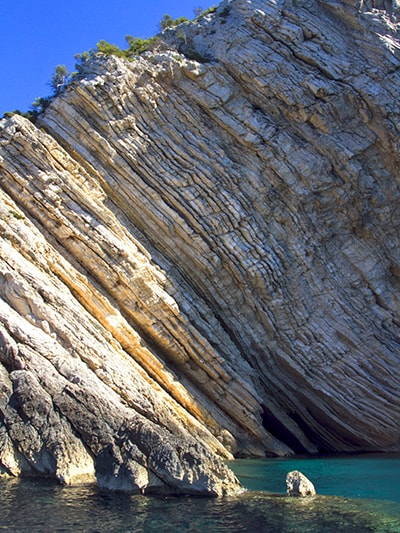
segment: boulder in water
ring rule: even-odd
[[[299,496],[303,497],[308,496],[312,496],[317,495],[313,483],[304,475],[298,471],[293,471],[288,473],[286,477],[287,493],[290,496]]]

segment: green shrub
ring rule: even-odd
[[[19,115],[28,119],[32,121],[34,123],[36,119],[36,115],[34,118],[32,111],[27,111],[23,112],[18,109],[14,109],[14,111],[7,111],[3,114],[3,118],[10,118],[14,115]]]
[[[206,16],[215,12],[216,12],[217,8],[217,6],[211,6],[211,7],[205,10],[204,10],[201,8],[197,8],[195,11],[195,15],[196,19],[198,19]]]
[[[12,216],[16,219],[21,220],[25,219],[24,215],[20,214],[13,210],[9,210],[9,214]]]
[[[189,18],[188,20],[187,18],[182,16],[183,17],[180,17],[174,20],[174,24],[172,25],[176,26],[186,22],[189,22]]]
[[[115,45],[104,40],[100,40],[96,45],[96,53],[104,54],[105,55],[113,55],[119,57],[126,57],[126,51]]]
[[[154,37],[146,39],[136,38],[128,34],[125,38],[129,46],[129,47],[126,51],[126,57],[131,58],[136,55],[139,55],[144,52],[152,49],[159,41],[158,37]]]
[[[84,68],[88,62],[98,54],[107,55],[112,55],[130,60],[135,56],[152,49],[160,42],[159,37],[153,37],[146,39],[136,38],[128,34],[125,38],[128,44],[128,48],[124,50],[118,46],[101,39],[93,49],[75,55],[75,64],[76,72],[69,73],[65,65],[58,65],[49,83],[52,88],[52,93],[50,96],[37,98],[33,103],[30,110],[26,112],[15,110],[11,112],[5,112],[3,116],[5,118],[10,117],[15,114],[23,116],[35,122],[37,118],[48,106],[54,97],[58,95],[73,79],[84,73]],[[163,31],[168,28],[175,27],[185,22],[190,22],[186,17],[179,17],[175,19],[166,14],[160,22],[160,27]],[[188,56],[198,61],[205,62],[210,60],[189,49]],[[204,16],[215,11],[217,8],[213,6],[205,10],[198,8],[199,16]],[[186,36],[182,33],[177,37],[186,43]]]
[[[106,55],[107,56],[111,55],[127,59],[131,59],[135,56],[152,49],[160,40],[156,37],[146,39],[143,39],[127,35],[125,39],[128,45],[128,49],[122,49],[118,46],[103,40],[98,42],[95,49],[91,49],[80,54],[75,55],[77,74],[81,74],[87,62],[98,54]]]
[[[85,51],[81,54],[77,54],[74,56],[76,61],[75,66],[75,67],[77,71],[76,75],[82,73],[83,67],[86,65],[90,58],[91,58],[95,55],[95,51],[93,50],[88,50],[90,51]]]
[[[180,17],[176,19],[173,19],[170,15],[166,14],[165,14],[161,20],[159,25],[161,30],[163,30],[174,27],[179,26],[177,25],[190,21],[185,17]]]
[[[56,94],[55,92],[53,95],[46,97],[39,97],[35,99],[31,106],[29,111],[23,115],[34,123],[40,114],[44,112],[45,110],[50,104]]]
[[[55,72],[51,78],[50,84],[53,90],[53,94],[55,95],[59,94],[66,85],[70,78],[70,74],[67,69],[65,65],[58,65],[55,70]]]

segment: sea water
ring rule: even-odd
[[[129,533],[195,533],[245,532],[253,533],[400,533],[400,456],[359,456],[249,460],[238,460],[230,465],[248,490],[238,497],[224,498],[162,497],[139,496],[101,491],[94,486],[64,487],[47,481],[0,479],[0,531],[39,533],[73,532],[92,533]],[[285,473],[296,469],[304,473],[315,485],[318,495],[310,498],[294,498],[285,496]]]

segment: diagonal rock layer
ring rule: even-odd
[[[18,115],[0,121],[0,473],[49,476],[65,483],[96,481],[103,487],[130,491],[221,495],[237,493],[241,486],[223,461],[242,456],[289,455],[294,453],[400,451],[399,367],[400,209],[400,78],[399,7],[384,2],[225,0],[215,12],[162,33],[155,49],[130,60],[98,55],[86,64],[79,75],[59,94],[35,124]]]

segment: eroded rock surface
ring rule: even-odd
[[[400,451],[399,367],[400,206],[399,172],[399,51],[397,6],[339,2],[234,0],[221,3],[216,13],[164,33],[161,47],[130,62],[114,57],[94,59],[85,68],[85,73],[54,100],[35,125],[18,116],[0,122],[0,466],[7,473],[49,475],[65,482],[96,479],[102,486],[138,491],[162,491],[217,494],[233,493],[241,488],[221,460],[235,456],[327,451]]]
[[[305,475],[298,471],[292,471],[287,474],[286,479],[287,494],[290,496],[300,497],[315,496],[316,494],[315,488],[313,484]]]

